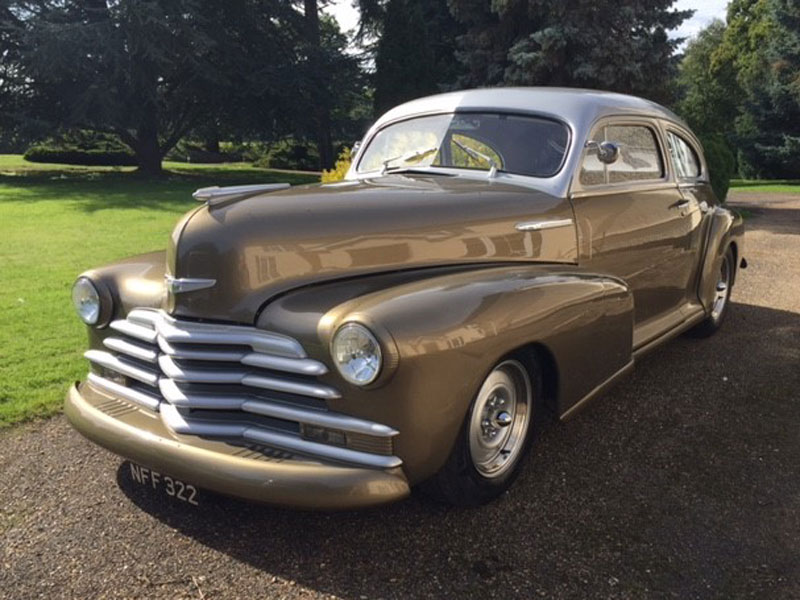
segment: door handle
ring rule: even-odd
[[[672,205],[672,207],[682,210],[688,208],[690,205],[690,201],[685,199],[679,201]]]

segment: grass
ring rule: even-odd
[[[129,168],[80,167],[26,163],[18,155],[0,155],[0,427],[58,411],[69,382],[83,378],[88,367],[81,356],[86,344],[84,328],[75,315],[70,300],[71,285],[80,271],[131,255],[163,248],[177,218],[195,205],[190,192],[201,186],[285,181],[294,184],[318,181],[318,175],[268,171],[243,164],[219,165],[193,165],[165,163],[168,173],[160,180],[143,179]]]
[[[800,194],[800,180],[753,180],[735,179],[731,181],[731,190],[748,192],[785,193]]]

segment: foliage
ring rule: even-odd
[[[52,137],[28,148],[24,155],[25,160],[33,162],[98,166],[135,166],[137,163],[134,155],[116,136],[80,130],[73,130],[56,137]]]
[[[708,167],[711,185],[717,197],[721,202],[726,199],[731,180],[736,171],[736,158],[723,136],[719,134],[700,138],[703,145],[706,162]]]
[[[791,0],[733,0],[728,7],[728,25],[722,42],[714,57],[718,64],[729,63],[735,70],[740,100],[735,125],[735,132],[741,173],[746,176],[759,177],[796,177],[800,170],[800,5]]]
[[[375,113],[381,114],[396,105],[409,100],[441,91],[455,83],[460,73],[459,65],[454,52],[457,37],[465,28],[455,21],[448,8],[447,0],[389,0],[386,6],[381,35],[377,44],[375,61],[376,71],[374,79],[375,89]]]
[[[165,164],[169,176],[151,181],[132,173],[106,168],[66,167],[28,163],[18,156],[0,155],[0,254],[3,258],[0,283],[0,427],[38,415],[52,414],[60,408],[68,382],[84,378],[88,367],[82,356],[86,342],[86,332],[73,311],[69,295],[73,280],[82,270],[135,254],[164,247],[179,215],[197,206],[190,196],[197,187],[271,182],[312,183],[317,176],[270,172],[243,165],[219,167]]]
[[[352,154],[350,148],[344,148],[340,153],[333,169],[323,171],[321,177],[321,183],[329,183],[343,180],[345,177],[351,165]]]
[[[460,81],[463,86],[519,85],[555,85],[607,89],[642,96],[664,102],[672,95],[671,81],[675,68],[673,53],[682,40],[669,38],[668,32],[678,27],[693,12],[673,10],[674,0],[655,0],[648,2],[625,0],[590,2],[571,0],[552,2],[545,0],[508,0],[486,3],[469,0],[448,0],[453,14],[469,30],[460,38],[458,56],[467,71]]]
[[[291,103],[288,91],[281,84],[293,70],[297,13],[281,0],[93,0],[85,2],[53,2],[49,0],[6,0],[0,15],[0,30],[5,31],[4,48],[14,48],[13,65],[7,71],[25,109],[21,117],[63,127],[76,127],[114,133],[135,152],[142,170],[158,173],[162,156],[198,122],[226,111],[248,107],[251,119],[263,122],[276,119]]]
[[[678,83],[682,96],[676,107],[677,112],[682,116],[697,135],[704,138],[720,134],[732,147],[735,137],[734,123],[739,109],[739,99],[741,94],[734,65],[719,55],[726,32],[726,23],[716,19],[689,42],[679,68]]]
[[[255,166],[262,168],[284,169],[312,171],[317,169],[319,165],[319,157],[317,147],[313,144],[305,141],[286,138],[270,145],[267,153],[255,162]]]

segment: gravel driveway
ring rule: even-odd
[[[544,434],[512,491],[495,503],[477,510],[448,510],[416,496],[400,504],[360,513],[318,514],[277,510],[206,495],[199,509],[167,501],[130,482],[127,465],[73,433],[61,417],[0,433],[0,598],[306,598],[513,597],[626,598],[800,598],[800,196],[735,193],[730,202],[749,211],[746,256],[750,264],[734,288],[732,309],[723,331],[705,342],[681,337],[641,360],[632,376],[568,424],[554,426]]]

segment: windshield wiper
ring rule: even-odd
[[[490,166],[488,174],[488,178],[494,178],[498,171],[498,164],[489,156],[471,148],[460,142],[453,137],[451,141],[455,144],[473,159],[478,160],[482,159],[487,162]]]
[[[438,152],[439,147],[437,146],[436,146],[422,150],[418,150],[407,153],[400,156],[389,158],[383,161],[383,167],[380,174],[386,174],[390,169],[389,164],[399,160],[405,163],[415,160],[419,161],[434,152]],[[398,165],[397,167],[393,167],[394,169],[403,168]]]

